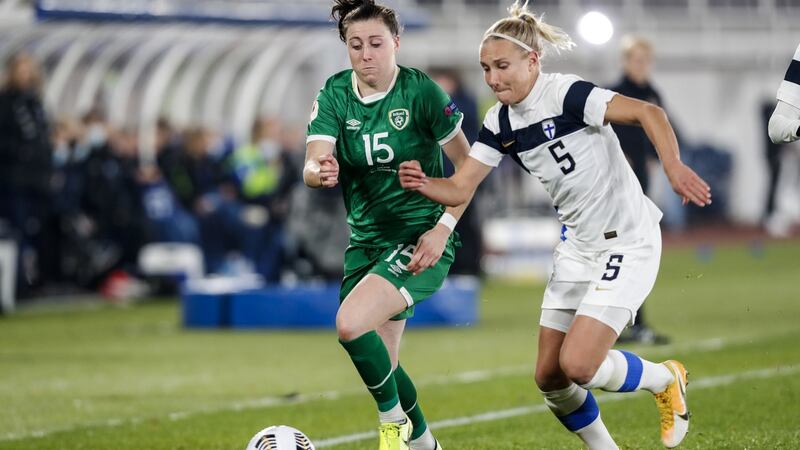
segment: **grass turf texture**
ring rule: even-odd
[[[0,320],[0,449],[217,449],[242,449],[255,432],[271,424],[288,424],[303,430],[315,441],[377,429],[375,408],[331,330],[286,332],[190,331],[180,329],[177,303],[161,300],[127,308],[100,306],[25,311]],[[800,348],[800,297],[796,285],[800,272],[800,242],[771,243],[762,249],[732,244],[698,256],[693,249],[667,249],[656,287],[646,306],[651,324],[674,339],[670,347],[628,347],[655,361],[675,356],[690,369],[689,403],[694,414],[690,433],[681,449],[787,449],[800,447]],[[481,295],[481,323],[474,327],[412,330],[405,336],[401,361],[418,385],[420,400],[430,423],[500,411],[510,417],[457,426],[444,426],[433,430],[447,449],[575,449],[580,445],[543,407],[532,377],[542,285],[487,282]],[[660,448],[657,413],[650,394],[606,394],[597,392],[604,420],[622,448]],[[374,438],[324,448],[375,449]],[[747,374],[760,369],[773,370],[760,376],[726,379],[728,375]]]

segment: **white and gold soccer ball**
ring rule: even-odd
[[[314,446],[308,437],[302,432],[292,427],[281,425],[267,427],[256,433],[247,445],[246,450],[315,450]]]

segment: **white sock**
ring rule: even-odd
[[[435,450],[436,446],[436,442],[428,426],[423,434],[416,439],[410,441],[410,450]]]
[[[642,359],[643,367],[643,373],[639,385],[639,389],[647,390],[652,393],[659,393],[664,391],[674,380],[674,374],[663,364],[659,363],[655,363]]]
[[[655,393],[662,392],[674,379],[671,371],[662,364],[650,362],[630,352],[611,349],[590,382],[581,386],[586,389],[599,388],[606,391],[617,392],[629,392],[637,390],[645,390]]]
[[[389,410],[385,412],[379,412],[379,420],[381,423],[396,422],[400,423],[406,420],[406,416],[401,406],[399,401],[394,407]]]
[[[600,416],[598,416],[592,423],[581,429],[575,432],[586,444],[590,450],[619,450],[619,448],[611,437]]]
[[[601,419],[598,406],[591,393],[575,384],[572,384],[566,388],[556,391],[542,392],[546,404],[567,429],[578,435],[591,450],[619,450]]]

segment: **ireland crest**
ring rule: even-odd
[[[406,127],[409,121],[409,111],[406,109],[397,109],[389,111],[389,119],[390,123],[393,127],[399,131]]]

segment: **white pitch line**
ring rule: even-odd
[[[333,400],[349,395],[357,395],[364,392],[361,386],[347,389],[295,395],[290,397],[275,396],[235,402],[219,407],[207,407],[186,411],[179,411],[168,413],[165,418],[173,421],[182,420],[198,415],[230,411],[238,411],[261,408],[301,404],[321,400]],[[532,374],[533,362],[529,365],[509,366],[483,370],[475,370],[423,378],[416,384],[417,388],[457,383],[462,385],[483,381],[500,376],[510,376]],[[679,352],[696,351],[713,351],[740,343],[748,343],[758,340],[769,339],[773,335],[763,336],[740,336],[731,340],[717,337],[695,342],[690,342],[680,345],[669,345],[657,347],[633,347],[639,354],[649,357]],[[99,427],[114,427],[145,422],[146,417],[133,417],[129,418],[114,418],[40,430],[0,435],[0,442],[34,437],[38,438],[61,432],[68,432],[80,429]]]
[[[526,415],[539,413],[547,411],[546,405],[540,404],[529,406],[488,412],[475,415],[446,419],[428,424],[433,429],[440,429],[463,426],[478,423],[496,421]],[[706,389],[730,384],[740,381],[752,379],[759,379],[792,375],[800,372],[800,365],[761,369],[751,371],[704,378],[691,382],[691,390]],[[315,448],[322,448],[371,439],[377,437],[377,432],[369,431],[325,439],[315,442]],[[622,401],[645,394],[644,390],[632,395],[621,395],[610,393],[603,393],[596,396],[598,403],[604,403]]]

